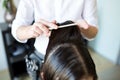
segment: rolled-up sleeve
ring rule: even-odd
[[[83,15],[83,19],[87,21],[88,24],[96,27],[98,26],[98,22],[97,11],[97,1],[95,0],[85,0],[85,4],[84,2],[85,6],[84,4]]]
[[[20,42],[23,43],[27,42],[27,40],[23,41],[21,41],[17,38],[16,33],[17,28],[23,25],[26,25],[24,26],[29,25],[33,22],[34,18],[32,17],[34,16],[33,11],[33,6],[31,0],[20,0],[19,5],[17,9],[16,17],[15,18],[12,24],[12,29],[11,27],[12,31],[12,34],[15,39]]]

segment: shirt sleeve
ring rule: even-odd
[[[20,0],[19,5],[17,9],[16,17],[15,18],[12,24],[12,34],[14,38],[18,41],[22,43],[26,43],[27,41],[28,40],[21,41],[17,38],[16,33],[17,28],[23,25],[30,25],[33,21],[34,20],[33,15],[33,5],[31,1],[32,0]]]
[[[95,0],[85,0],[83,12],[83,19],[87,21],[88,24],[96,27],[98,26],[97,13],[97,1]]]

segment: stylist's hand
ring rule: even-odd
[[[49,37],[50,36],[50,32],[49,27],[53,28],[51,29],[56,29],[59,27],[56,25],[56,21],[49,22],[42,19],[38,20],[40,21],[34,23],[33,25],[27,26],[21,26],[17,29],[16,33],[19,40],[23,41],[27,39],[34,38],[35,38],[41,35],[44,35]]]
[[[84,20],[79,20],[74,23],[77,23],[78,26],[81,30],[81,28],[86,29],[90,28],[89,27],[88,23]]]
[[[90,25],[84,20],[83,20],[76,21],[77,24],[80,30],[84,36],[84,38],[89,39],[93,39],[96,35],[98,31],[98,30],[97,26]]]
[[[42,19],[40,20],[39,21],[34,23],[31,27],[32,35],[31,33],[32,36],[30,37],[35,38],[41,35],[44,35],[49,37],[50,36],[50,32],[49,27],[54,28],[52,29],[57,29],[59,27],[57,26],[55,21],[49,22]]]

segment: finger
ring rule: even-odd
[[[36,25],[39,29],[38,30],[40,29],[44,34],[48,34],[49,33],[49,29],[44,25],[39,22],[37,23],[35,23],[35,27]]]
[[[40,36],[39,32],[38,34],[33,28],[31,32],[31,37],[34,38],[38,37],[39,36]]]
[[[86,21],[84,20],[79,20],[81,21],[77,21],[78,26],[84,29],[88,29],[88,25]]]
[[[34,31],[33,38],[39,37],[41,35],[39,34],[38,33]]]
[[[49,31],[49,32],[46,36],[46,37],[50,37],[51,33],[51,31]]]
[[[59,27],[57,25],[51,22],[46,21],[42,19],[41,19],[38,21],[46,26],[50,27],[54,29],[57,29]]]
[[[53,20],[52,23],[55,24],[56,24],[56,20]]]
[[[38,26],[33,26],[33,30],[37,33],[41,35],[43,32]]]

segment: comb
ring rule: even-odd
[[[72,23],[70,24],[69,24],[58,26],[58,28],[63,28],[71,26],[76,26],[78,24],[76,23]],[[55,28],[51,28],[50,26],[49,30],[53,30]]]

